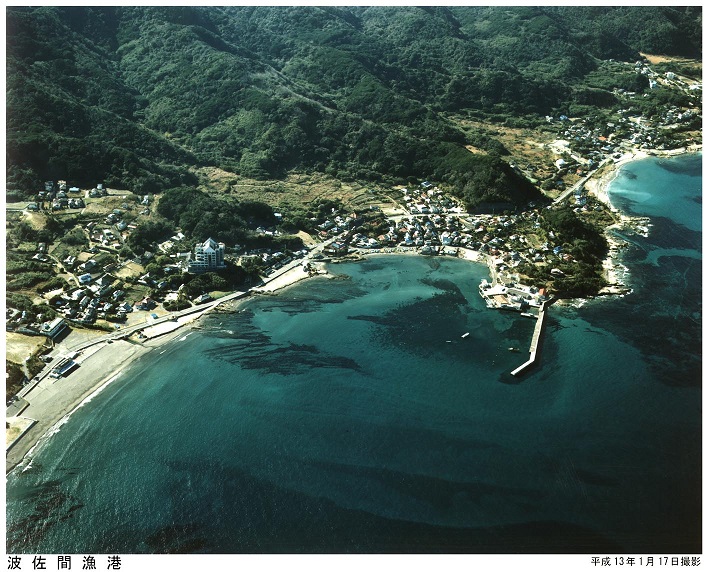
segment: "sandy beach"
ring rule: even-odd
[[[257,289],[258,292],[262,292],[271,293],[296,283],[309,277],[308,272],[304,270],[302,264],[297,264],[273,279],[263,286]]]
[[[76,359],[80,364],[78,368],[68,376],[59,378],[45,377],[27,396],[28,405],[18,417],[37,421],[6,455],[6,473],[19,463],[41,438],[66,416],[76,409],[86,399],[107,383],[116,378],[136,359],[151,350],[151,346],[137,344],[126,341],[117,341],[110,344],[102,344],[91,349],[90,353]]]
[[[617,176],[621,167],[631,162],[649,157],[649,154],[643,151],[634,151],[626,153],[618,160],[605,166],[599,175],[587,181],[585,185],[589,195],[594,197],[608,207],[618,221],[605,229],[605,235],[609,248],[608,256],[603,262],[604,277],[608,285],[601,290],[602,294],[610,295],[614,294],[619,295],[626,293],[628,288],[621,276],[627,269],[618,260],[620,251],[627,245],[615,236],[611,230],[631,227],[635,220],[620,212],[611,202],[608,192],[609,186]]]
[[[126,372],[134,361],[181,335],[185,326],[196,325],[200,317],[222,304],[218,304],[195,313],[170,321],[143,328],[141,338],[134,334],[127,339],[100,343],[85,349],[75,360],[80,366],[67,376],[59,378],[45,377],[25,396],[25,406],[18,414],[7,417],[13,437],[23,432],[6,454],[6,473],[19,464],[26,465],[30,463],[34,447],[44,439],[50,437],[68,418],[78,408],[87,403],[98,393]],[[315,270],[314,274],[304,271],[301,264],[294,264],[262,285],[251,290],[252,294],[273,294],[313,275],[329,276],[322,263],[311,263]],[[226,301],[223,306],[232,312],[251,296]],[[470,261],[479,261],[477,252],[460,249],[460,256]],[[416,251],[407,253],[413,255],[419,255]],[[367,257],[376,254],[367,252]]]
[[[99,343],[84,350],[75,360],[80,366],[66,377],[54,378],[48,376],[41,380],[24,398],[28,404],[16,415],[5,417],[12,427],[11,432],[14,436],[24,431],[6,455],[6,473],[21,463],[26,464],[30,462],[34,447],[45,438],[49,437],[67,420],[71,413],[125,373],[134,361],[179,336],[185,326],[194,325],[200,317],[219,306],[219,303],[200,312],[181,317],[176,320],[146,327],[142,331],[143,337],[131,336],[126,340]],[[270,280],[252,292],[273,293],[309,277],[300,264],[296,264]],[[246,300],[247,297],[227,302],[230,311]]]
[[[605,229],[605,236],[608,242],[609,250],[608,256],[603,262],[603,268],[608,285],[601,290],[601,294],[613,295],[621,295],[630,291],[627,285],[627,268],[618,261],[620,251],[628,245],[620,239],[611,231],[616,230],[628,230],[646,236],[649,231],[648,219],[644,217],[632,217],[622,213],[612,204],[608,192],[610,186],[623,166],[631,162],[653,157],[673,157],[684,154],[702,152],[702,145],[696,145],[689,148],[685,148],[666,151],[658,150],[633,150],[622,155],[618,160],[603,167],[599,175],[588,180],[585,185],[589,195],[593,196],[609,208],[618,221]]]
[[[81,365],[68,376],[57,379],[46,377],[25,396],[28,405],[15,416],[7,418],[10,423],[16,425],[15,434],[24,430],[23,436],[12,446],[6,456],[6,473],[22,462],[25,457],[45,435],[51,435],[54,429],[65,422],[68,415],[125,372],[133,362],[156,348],[180,335],[180,331],[185,325],[193,324],[203,315],[220,304],[216,304],[200,312],[173,321],[146,327],[141,338],[132,336],[127,340],[100,343],[83,351],[76,361]],[[598,175],[586,182],[587,191],[610,208],[619,221],[605,230],[611,250],[603,265],[609,286],[602,290],[604,294],[623,294],[629,290],[620,277],[627,270],[618,260],[619,252],[626,245],[611,233],[612,228],[629,228],[640,233],[642,220],[630,217],[621,213],[612,205],[607,192],[610,184],[624,164],[653,155],[675,155],[685,152],[701,151],[700,148],[669,153],[638,151],[626,153],[619,160],[604,167]],[[310,277],[312,273],[304,271],[301,263],[295,263],[259,287],[252,289],[251,293],[270,294]],[[467,260],[484,263],[484,258],[478,252],[460,248],[457,255]],[[230,311],[249,297],[228,301],[225,305]],[[318,275],[328,274],[321,263],[312,263]],[[381,251],[364,255],[387,254]],[[407,254],[397,250],[392,254]],[[416,251],[409,254],[419,255]]]
[[[602,170],[600,176],[589,180],[585,185],[590,195],[594,196],[611,210],[615,213],[619,212],[611,203],[608,193],[608,188],[612,181],[616,178],[621,167],[630,162],[647,158],[650,155],[644,151],[634,151],[623,154],[616,162],[606,165]]]
[[[590,194],[594,196],[609,208],[615,213],[619,214],[619,211],[612,205],[607,192],[610,184],[616,177],[620,169],[628,163],[652,157],[674,157],[684,154],[702,152],[702,145],[695,145],[688,148],[683,148],[672,150],[660,150],[646,149],[648,150],[638,149],[624,153],[619,159],[603,167],[599,176],[591,178],[585,185]]]

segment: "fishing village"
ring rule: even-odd
[[[526,205],[486,204],[477,212],[469,212],[459,198],[429,180],[385,189],[365,188],[349,205],[338,201],[321,201],[311,231],[296,248],[247,248],[239,244],[227,245],[204,235],[190,242],[179,227],[167,228],[169,239],[149,240],[161,196],[106,188],[101,182],[85,190],[63,181],[48,181],[32,203],[7,204],[11,228],[17,225],[27,234],[46,216],[75,216],[78,226],[54,244],[22,238],[20,244],[34,266],[48,275],[39,292],[40,303],[9,302],[6,319],[7,334],[31,355],[19,356],[21,383],[8,399],[7,452],[34,427],[36,438],[50,428],[46,421],[37,428],[32,418],[22,417],[38,387],[48,387],[69,376],[84,377],[90,357],[108,344],[120,345],[137,358],[154,338],[169,339],[185,324],[227,302],[273,291],[308,277],[328,274],[325,265],[380,254],[413,253],[424,256],[450,256],[487,264],[491,276],[479,284],[478,291],[490,310],[511,311],[536,321],[526,361],[509,373],[517,378],[537,364],[549,306],[559,298],[626,294],[630,289],[621,282],[617,255],[623,246],[610,231],[646,232],[646,221],[623,216],[611,205],[604,189],[623,163],[648,156],[700,151],[702,145],[693,138],[654,147],[662,127],[695,120],[693,112],[670,107],[654,126],[621,109],[616,122],[599,125],[591,121],[549,117],[545,120],[557,131],[556,139],[545,146],[555,160],[545,181],[551,183],[542,198]],[[261,224],[253,232],[267,241],[279,238],[289,213],[272,211],[272,224]],[[240,288],[231,289],[216,275],[231,268],[248,269],[249,278]],[[83,389],[67,393],[65,414],[90,395],[96,385],[95,380]],[[534,181],[530,166],[512,165],[514,170]],[[693,93],[701,88],[685,82],[678,88]],[[677,84],[676,76],[655,80]],[[607,240],[609,251],[597,246]],[[633,94],[621,93],[617,96],[631,99]],[[508,351],[523,352],[522,348],[510,347]]]

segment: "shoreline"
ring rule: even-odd
[[[649,158],[649,154],[643,151],[635,151],[626,153],[616,162],[605,167],[599,177],[591,178],[585,185],[589,195],[594,197],[608,208],[619,221],[603,229],[609,247],[608,256],[602,261],[603,276],[608,283],[600,292],[604,295],[622,295],[632,291],[620,276],[620,269],[627,270],[621,263],[621,250],[627,246],[626,242],[621,240],[614,235],[612,231],[630,227],[635,220],[622,212],[612,204],[609,194],[609,189],[611,185],[618,176],[622,167],[632,162]]]
[[[90,401],[112,383],[128,372],[138,360],[181,336],[185,335],[185,330],[197,329],[199,318],[218,309],[233,312],[250,298],[257,295],[274,296],[280,291],[311,277],[334,278],[320,263],[314,263],[317,269],[315,274],[304,272],[299,264],[292,267],[260,286],[251,289],[246,296],[226,301],[222,304],[216,304],[181,320],[144,328],[142,332],[147,338],[136,338],[134,333],[126,339],[98,342],[76,360],[81,366],[68,376],[55,379],[46,375],[26,396],[28,404],[16,415],[5,419],[25,423],[32,420],[31,426],[24,431],[10,444],[6,446],[6,475],[19,467],[24,470],[31,466],[34,453],[57,432],[79,408]],[[465,252],[461,259],[483,263],[477,252],[460,249]],[[345,261],[360,261],[370,256],[389,254],[384,252],[368,253]],[[422,256],[417,252],[404,252],[393,252],[392,254]]]
[[[34,452],[67,422],[71,415],[111,383],[125,374],[138,359],[182,335],[184,326],[195,327],[200,317],[222,306],[218,303],[175,323],[170,323],[168,329],[156,326],[144,328],[148,339],[135,340],[131,335],[128,339],[113,341],[110,353],[106,349],[110,342],[100,342],[78,360],[80,367],[69,376],[56,379],[46,377],[27,394],[28,405],[16,416],[7,419],[32,420],[33,424],[14,441],[11,448],[6,448],[6,475],[28,460],[27,466],[31,465]],[[610,249],[607,257],[603,263],[604,272],[609,285],[602,290],[603,295],[623,295],[631,291],[619,275],[627,270],[620,260],[621,251],[628,244],[612,234],[612,230],[625,229],[648,232],[648,228],[639,224],[649,219],[628,216],[612,205],[607,191],[623,166],[631,162],[654,156],[673,157],[702,151],[702,145],[692,149],[685,149],[669,152],[636,150],[625,153],[619,160],[606,166],[601,173],[586,182],[588,193],[607,206],[619,220],[604,230]],[[261,286],[250,289],[245,297],[225,301],[223,305],[230,313],[254,295],[271,295],[313,276],[331,277],[321,263],[311,262],[318,269],[314,274],[305,272],[300,264],[294,265]],[[459,247],[457,258],[486,265],[484,257],[479,252]],[[390,252],[366,252],[345,261],[359,261],[371,256],[390,254],[423,256],[418,252],[394,250]]]
[[[202,316],[219,308],[222,304],[217,304],[179,321],[146,327],[143,332],[148,335],[147,339],[138,339],[133,335],[121,340],[100,342],[88,349],[76,360],[80,366],[68,376],[56,379],[46,376],[26,395],[27,406],[16,416],[6,417],[8,421],[19,421],[30,420],[35,422],[10,444],[6,444],[6,475],[18,467],[31,465],[35,451],[51,438],[72,415],[112,383],[128,372],[139,359],[183,335],[190,329],[194,329]],[[225,301],[223,305],[233,311],[250,297],[259,293],[272,294],[310,277],[299,265],[287,270],[264,285],[250,291],[248,295],[241,298]]]
[[[290,268],[264,285],[254,288],[245,296],[206,308],[201,312],[186,316],[182,320],[148,327],[141,331],[149,337],[136,340],[134,333],[126,339],[98,342],[76,360],[81,366],[68,376],[55,379],[47,376],[38,383],[27,395],[28,405],[17,415],[6,419],[24,422],[31,420],[33,424],[18,436],[6,449],[6,475],[18,468],[25,471],[31,466],[35,454],[70,419],[72,415],[112,383],[125,376],[139,359],[198,328],[199,318],[222,307],[224,311],[233,312],[250,298],[258,295],[275,296],[278,292],[313,276],[334,277],[318,263],[318,269],[316,274],[305,273],[300,265]],[[372,256],[391,254],[423,256],[418,252],[410,251],[368,252],[355,258],[341,260],[349,262],[357,262]],[[456,258],[485,264],[476,251],[461,248],[462,254]]]
[[[89,355],[83,356],[79,368],[69,376],[56,379],[46,376],[28,395],[28,405],[16,418],[29,418],[36,421],[33,426],[20,437],[6,454],[6,474],[27,460],[31,465],[32,454],[42,443],[58,430],[74,412],[109,384],[117,379],[141,356],[154,349],[146,344],[134,344],[123,340],[112,342],[110,352],[104,351],[108,343],[103,343]],[[159,343],[164,343],[168,339],[162,338]]]
[[[608,284],[600,291],[600,295],[615,295],[622,296],[632,292],[632,286],[628,284],[630,276],[627,268],[622,262],[620,253],[630,244],[615,235],[614,231],[627,230],[647,237],[651,224],[649,217],[632,216],[623,212],[612,204],[609,194],[609,188],[618,176],[621,169],[627,164],[653,157],[662,158],[670,158],[702,152],[702,144],[686,148],[665,151],[650,149],[636,149],[626,152],[616,161],[604,167],[601,173],[587,181],[585,185],[589,195],[594,197],[608,208],[618,220],[613,224],[604,229],[604,234],[609,246],[609,252],[603,263],[603,274]]]

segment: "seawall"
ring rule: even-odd
[[[532,337],[529,350],[529,359],[524,363],[512,371],[511,375],[517,377],[521,375],[536,364],[539,357],[542,336],[545,326],[547,311],[548,307],[555,302],[555,298],[542,303]]]

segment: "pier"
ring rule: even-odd
[[[511,373],[511,375],[517,377],[523,374],[528,369],[535,365],[539,354],[541,338],[545,326],[546,312],[547,308],[556,300],[552,299],[543,302],[540,308],[536,324],[534,330],[529,350],[529,358],[526,362],[515,369]]]

